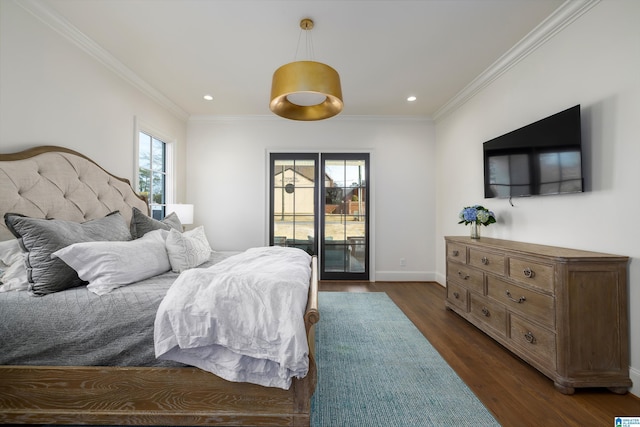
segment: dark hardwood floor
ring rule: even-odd
[[[440,284],[429,282],[378,282],[374,283],[348,282],[320,282],[320,291],[366,292],[386,292],[410,319],[490,411],[501,425],[506,427],[549,426],[574,426],[587,427],[614,426],[614,417],[619,416],[635,417],[640,415],[640,399],[631,394],[617,395],[605,389],[578,389],[574,395],[564,395],[555,390],[553,382],[505,349],[479,330],[444,306],[445,290]],[[322,319],[322,306],[320,312]]]

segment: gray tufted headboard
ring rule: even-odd
[[[115,177],[107,172],[86,156],[66,148],[51,146],[42,146],[11,154],[0,154],[0,241],[14,238],[4,224],[4,214],[8,212],[22,214],[30,217],[67,220],[81,222],[102,217],[111,212],[119,210],[126,220],[130,223],[133,206],[148,214],[148,207],[143,197],[136,194],[127,179]]]

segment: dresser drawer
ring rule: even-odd
[[[461,244],[451,243],[447,243],[447,260],[454,261],[466,264],[467,260],[466,259],[466,246]]]
[[[486,251],[474,248],[469,248],[469,260],[468,264],[486,271],[500,275],[504,275],[505,269],[505,258],[503,254],[498,253],[486,252]]]
[[[509,277],[528,286],[532,286],[550,292],[554,292],[554,269],[553,265],[545,264],[522,258],[513,257],[509,259]]]
[[[500,304],[494,302],[485,297],[470,293],[470,312],[478,321],[478,326],[483,327],[482,325],[486,325],[502,336],[506,336],[506,325],[507,313],[505,308]]]
[[[467,312],[469,311],[468,302],[468,290],[465,288],[453,282],[448,281],[446,291],[447,296],[446,297],[449,302],[459,308]]]
[[[450,281],[454,281],[460,285],[480,293],[484,293],[484,289],[483,272],[469,267],[465,265],[461,265],[453,262],[447,262],[447,279]]]
[[[535,320],[540,323],[551,328],[555,327],[555,301],[554,297],[550,295],[542,294],[491,275],[487,276],[487,295],[503,304],[510,310],[524,315]]]
[[[554,333],[525,319],[511,313],[510,320],[510,330],[509,337],[515,346],[523,350],[523,355],[528,355],[539,362],[544,366],[552,370],[556,370],[556,345]]]

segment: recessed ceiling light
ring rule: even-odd
[[[203,98],[208,101],[212,101],[214,99],[212,95],[207,94],[206,96],[205,94]]]
[[[407,101],[409,102],[413,102],[417,100],[417,97],[412,95],[408,97],[407,96]]]

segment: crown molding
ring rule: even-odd
[[[457,109],[507,71],[525,58],[601,1],[602,0],[566,0],[562,5],[514,46],[477,77],[462,90],[433,114],[433,120],[438,121]]]
[[[189,119],[189,114],[159,91],[150,85],[138,75],[78,29],[52,9],[38,0],[14,0],[14,3],[28,12],[45,24],[72,42],[81,49],[121,78],[167,109],[177,117],[185,121]]]

